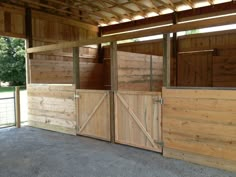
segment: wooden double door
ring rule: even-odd
[[[162,152],[162,132],[161,123],[162,119],[161,110],[161,92],[151,92],[129,91],[118,91],[114,93],[114,116],[114,121],[111,121],[110,104],[110,91],[100,90],[102,91],[94,90],[77,90],[77,127],[77,134],[94,138],[110,141],[111,139],[111,132],[114,131],[115,133],[115,142],[118,143],[159,152]],[[111,122],[114,122],[115,125],[111,126]],[[111,127],[114,127],[115,130],[111,130]]]

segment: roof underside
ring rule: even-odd
[[[96,25],[108,25],[120,23],[149,17],[156,16],[176,11],[180,11],[206,6],[212,6],[218,3],[233,1],[231,0],[5,0],[4,2],[11,4],[30,7],[36,9],[58,15],[68,17],[84,22]]]

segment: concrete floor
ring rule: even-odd
[[[178,160],[164,158],[160,154],[125,146],[112,144],[105,142],[87,138],[67,135],[28,127],[23,127],[25,128],[17,129],[13,128],[0,130],[0,177],[140,177],[223,177],[236,177],[236,174],[224,171],[193,164]]]

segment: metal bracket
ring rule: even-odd
[[[74,97],[75,98],[80,98],[80,95],[75,94]]]
[[[162,106],[163,102],[163,99],[162,98],[158,99],[155,98],[153,99],[154,103],[160,103]]]
[[[164,142],[160,142],[156,140],[154,140],[155,143],[163,147],[164,146]]]

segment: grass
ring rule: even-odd
[[[13,92],[14,91],[14,87],[0,87],[0,93],[7,92]]]
[[[15,87],[13,86],[9,87],[0,87],[0,93],[7,92],[14,92],[15,91]],[[24,90],[27,88],[24,86],[20,86],[20,90]]]

